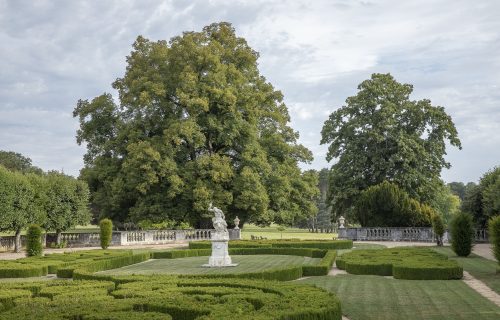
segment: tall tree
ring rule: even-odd
[[[356,203],[356,217],[363,227],[404,227],[427,226],[431,225],[431,217],[434,212],[429,206],[420,203],[414,199],[411,199],[405,191],[400,189],[396,184],[385,181],[377,185],[371,186],[361,193]]]
[[[43,223],[45,217],[42,210],[36,207],[36,191],[27,178],[22,174],[18,172],[13,172],[0,165],[0,231],[15,231],[15,251],[20,253],[21,247],[20,237],[22,230],[29,225],[34,223],[38,224]]]
[[[443,225],[447,226],[453,217],[460,212],[460,206],[461,204],[459,196],[458,196],[452,192],[449,186],[441,185],[436,191],[433,199],[430,203],[431,205],[441,217]]]
[[[451,118],[442,107],[432,105],[430,100],[409,100],[413,89],[412,85],[399,83],[389,74],[373,74],[369,80],[364,81],[359,85],[357,94],[346,99],[346,105],[333,112],[323,126],[321,144],[329,144],[327,160],[339,160],[332,167],[330,183],[330,200],[334,211],[346,214],[352,214],[356,199],[363,190],[386,180],[395,183],[417,201],[427,203],[432,199],[435,189],[442,183],[439,178],[441,170],[451,166],[444,160],[446,142],[461,149],[456,129]]]
[[[104,94],[90,101],[80,100],[73,114],[80,119],[80,128],[77,134],[77,142],[86,144],[85,166],[80,175],[89,183],[93,209],[96,215],[109,217],[119,221],[148,219],[153,220],[170,219],[189,222],[196,226],[211,226],[207,209],[210,202],[228,212],[229,220],[237,214],[243,223],[249,221],[260,224],[268,224],[273,221],[292,224],[297,218],[315,214],[314,200],[317,195],[317,176],[299,170],[298,163],[312,161],[312,153],[297,142],[298,134],[287,125],[290,119],[283,97],[259,72],[257,65],[258,54],[250,48],[244,39],[236,36],[235,31],[229,23],[217,23],[206,27],[200,32],[187,32],[170,40],[153,42],[139,36],[129,57],[125,75],[114,82],[113,86],[119,93],[120,106],[116,105],[110,94]]]
[[[89,192],[87,184],[84,182],[58,172],[49,172],[46,178],[46,190],[47,198],[45,207],[47,218],[43,228],[48,230],[55,231],[57,235],[57,244],[61,244],[61,236],[62,232],[79,225],[84,225],[89,223],[91,218],[88,206]]]
[[[453,194],[457,195],[460,199],[462,201],[464,200],[466,189],[466,185],[462,182],[452,182],[447,184]]]
[[[485,228],[488,220],[490,218],[500,214],[500,167],[496,167],[484,174],[481,178],[478,185],[472,184],[468,184],[467,187],[464,200],[462,204],[462,210],[472,215],[474,223],[481,228]]]

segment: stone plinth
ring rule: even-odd
[[[228,250],[228,240],[212,240],[212,254],[209,259],[209,263],[202,266],[205,267],[233,267],[239,265],[233,263],[229,255]]]

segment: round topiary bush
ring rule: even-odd
[[[474,231],[472,216],[469,214],[462,212],[454,217],[450,222],[451,244],[452,250],[459,256],[465,257],[471,254],[472,247],[473,243]]]
[[[41,238],[42,234],[42,230],[40,226],[36,225],[30,225],[27,231],[27,250],[26,252],[27,256],[41,256],[43,251],[42,243]]]
[[[488,223],[489,238],[492,245],[493,254],[499,263],[500,265],[500,215],[499,215],[490,219]]]
[[[101,248],[103,249],[107,249],[111,243],[112,237],[112,231],[113,225],[111,220],[109,219],[104,219],[100,221],[100,238]]]

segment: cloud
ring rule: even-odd
[[[315,153],[314,169],[329,166],[325,159],[326,146],[319,146],[321,125],[333,110],[343,105],[347,97],[356,94],[356,86],[375,72],[391,72],[398,81],[414,84],[414,99],[429,98],[434,104],[444,106],[455,121],[463,146],[462,152],[450,148],[447,157],[454,167],[442,173],[446,180],[472,181],[477,179],[500,159],[500,139],[496,127],[500,120],[500,36],[499,3],[495,0],[475,2],[466,0],[374,1],[339,0],[309,1],[158,1],[154,0],[76,1],[28,1],[0,0],[0,149],[14,150],[31,157],[36,164],[46,169],[63,168],[75,176],[83,165],[82,156],[85,148],[77,146],[74,137],[78,124],[71,114],[78,98],[91,98],[105,92],[114,92],[110,84],[124,73],[127,56],[136,37],[140,34],[153,40],[168,39],[185,31],[198,30],[212,22],[231,21],[236,29],[260,55],[259,66],[261,72],[275,87],[283,92],[291,115],[291,125],[301,133],[300,141]]]

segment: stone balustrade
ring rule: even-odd
[[[356,241],[386,241],[431,242],[435,242],[435,236],[431,227],[411,227],[407,228],[393,227],[368,227],[364,228],[338,228],[338,237],[341,239],[348,239]],[[475,229],[475,242],[488,242],[488,234],[486,229]],[[443,242],[450,242],[451,237],[447,229],[443,236]]]
[[[186,230],[156,230],[134,231],[115,231],[112,235],[111,246],[142,245],[166,244],[176,242],[210,240],[214,229],[188,229]],[[66,242],[69,247],[83,247],[100,246],[100,236],[98,232],[67,232],[61,234],[61,241]],[[14,249],[14,236],[0,236],[0,251],[8,251]],[[229,229],[229,234],[230,240],[237,240],[241,239],[241,229]],[[45,237],[47,245],[56,242],[56,233],[48,233]],[[21,240],[23,247],[25,242],[25,237],[21,235]]]

